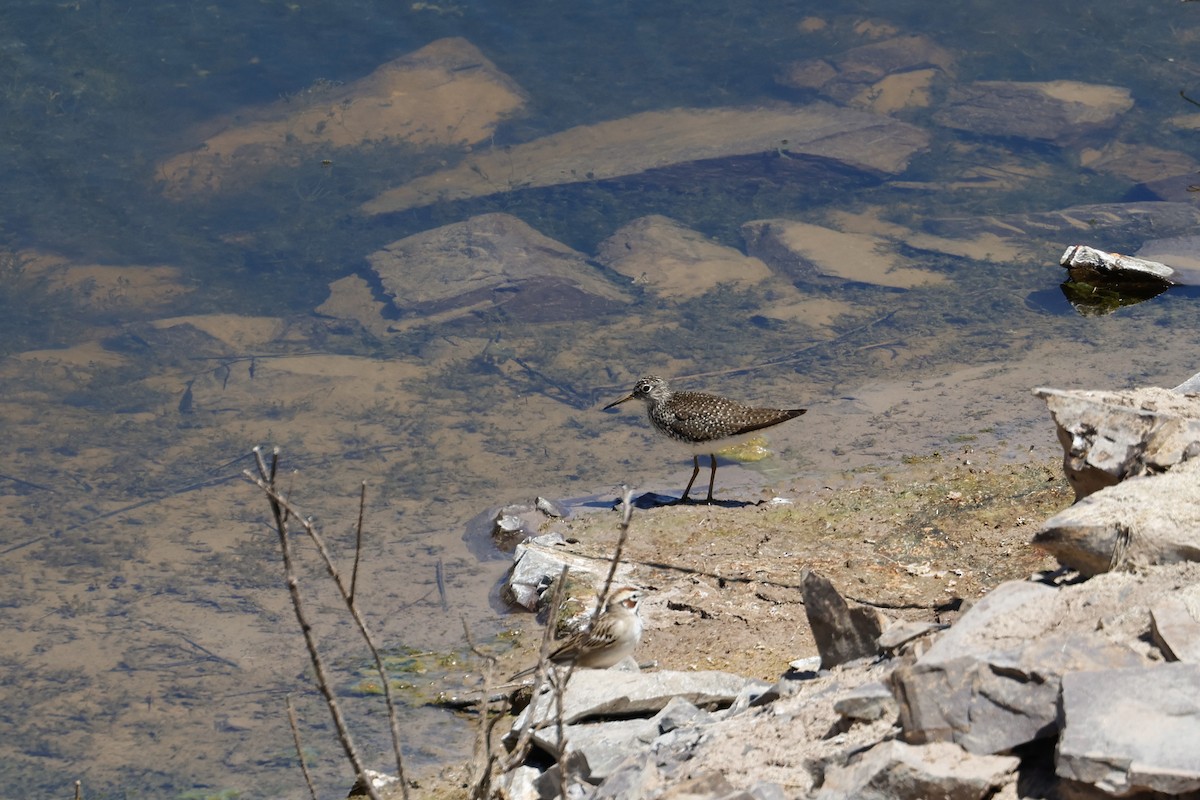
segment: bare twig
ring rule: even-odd
[[[444,568],[443,560],[439,557],[436,562],[435,567],[435,581],[443,611],[449,611],[448,601],[445,587]]]
[[[358,571],[362,546],[362,537],[366,490],[366,481],[363,481],[361,485],[359,509],[356,530],[355,555],[353,564],[349,594],[348,599],[348,603],[352,605],[354,602]]]
[[[493,773],[497,758],[492,749],[492,738],[495,726],[503,714],[503,710],[494,715],[490,715],[490,699],[487,687],[494,685],[496,659],[493,655],[483,652],[475,645],[464,617],[462,623],[465,637],[470,650],[483,661],[484,666],[481,678],[482,690],[478,701],[479,725],[470,769],[469,796],[472,800],[487,800],[491,795],[491,786]]]
[[[289,723],[293,736],[294,744],[299,761],[300,767],[313,800],[317,800],[317,795],[303,750],[296,715],[290,694],[285,697]]]
[[[302,632],[314,671],[318,688],[322,694],[330,711],[340,743],[355,772],[357,779],[363,783],[371,800],[381,800],[366,770],[332,690],[323,660],[317,648],[312,628],[305,614],[294,567],[287,521],[292,512],[286,500],[281,497],[275,487],[279,454],[279,448],[274,448],[269,468],[265,463],[259,447],[253,449],[259,474],[257,479],[246,470],[246,475],[264,491],[268,498],[275,521],[285,568],[287,586],[297,620]],[[302,520],[304,526],[311,536],[312,526],[308,520]],[[384,683],[386,690],[387,682],[385,676]]]

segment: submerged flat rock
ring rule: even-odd
[[[621,227],[600,245],[597,261],[628,277],[632,282],[645,285],[659,296],[683,299],[699,296],[720,286],[747,287],[769,279],[772,271],[759,259],[713,241],[701,233],[661,215],[649,215],[635,220]]]
[[[798,280],[829,283],[858,282],[897,288],[910,288],[918,285],[942,283],[947,279],[941,274],[920,268],[897,252],[895,246],[884,238],[867,234],[843,232],[794,220],[771,219],[751,221],[741,226],[749,253],[761,259],[773,268]]]
[[[931,104],[931,90],[934,84],[953,71],[955,59],[952,53],[924,35],[903,35],[852,48],[834,56],[796,61],[786,65],[776,78],[777,82],[790,88],[818,90],[822,94],[839,102],[881,113],[890,113],[904,108],[926,107]]]
[[[171,157],[158,165],[165,195],[177,200],[192,192],[214,192],[259,174],[268,167],[296,162],[305,147],[348,148],[367,143],[393,141],[420,148],[461,146],[489,139],[499,122],[524,107],[527,95],[469,42],[459,37],[437,40],[416,51],[385,64],[363,78],[343,86],[325,87],[261,108],[243,110],[234,121],[223,123],[198,146]]]
[[[934,116],[935,122],[946,127],[992,136],[1009,136],[1062,143],[1115,124],[1134,104],[1128,88],[1062,80],[1046,82],[983,81],[953,87],[944,106]]]
[[[585,318],[621,308],[629,299],[579,252],[544,235],[512,215],[499,213],[482,215],[398,240],[366,257],[397,309],[427,317],[435,314],[444,319],[501,306],[528,321],[556,321]]]
[[[876,176],[900,173],[911,157],[928,146],[929,136],[924,130],[891,118],[816,102],[808,106],[749,109],[722,108],[654,111],[588,126],[580,126],[521,145],[479,153],[454,167],[427,175],[380,195],[362,206],[367,214],[390,213],[440,202],[463,200],[516,190],[630,176],[691,165],[691,173],[670,175],[677,180],[688,177],[701,164],[708,168],[763,171],[766,157],[775,170],[801,173],[843,174],[847,171]]]

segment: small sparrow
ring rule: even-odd
[[[588,668],[605,668],[613,666],[631,654],[640,642],[643,629],[643,624],[638,612],[643,593],[638,589],[626,586],[616,589],[609,597],[601,614],[587,627],[571,635],[550,653],[549,660],[556,664]],[[518,673],[514,678],[533,672],[535,667]]]

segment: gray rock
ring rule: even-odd
[[[1057,733],[1056,707],[1061,677],[1071,671],[1144,665],[1146,658],[1097,630],[1097,622],[1090,613],[1068,626],[1065,609],[1102,589],[1102,585],[1056,589],[1035,583],[1011,582],[1002,584],[979,601],[914,664],[900,666],[892,673],[891,682],[900,710],[900,720],[908,743],[953,741],[974,754],[995,754]],[[1092,603],[1096,616],[1116,602],[1107,596]]]
[[[1172,595],[1163,599],[1151,608],[1152,638],[1168,661],[1181,661],[1200,664],[1200,585],[1191,585]]]
[[[535,501],[535,507],[544,514],[549,517],[557,519],[565,518],[569,512],[560,505],[544,497],[538,496]]]
[[[497,778],[496,787],[506,800],[540,800],[541,796],[536,783],[542,775],[542,771],[530,766],[521,765],[502,774]]]
[[[871,721],[887,718],[895,718],[898,712],[898,707],[889,687],[880,682],[870,682],[856,687],[841,696],[834,704],[834,709],[844,717],[854,720]]]
[[[565,693],[562,713],[564,722],[570,724],[592,717],[650,715],[664,708],[672,698],[680,697],[698,706],[727,707],[747,687],[770,688],[768,683],[718,671],[703,671],[689,672],[665,671],[638,673],[609,670],[577,669],[572,675]],[[513,724],[513,731],[518,732],[529,724],[540,725],[553,719],[556,711],[553,695],[547,692],[535,698]]]
[[[1160,476],[1132,478],[1094,493],[1045,521],[1033,537],[1033,543],[1055,556],[1060,562],[1090,576],[1107,571],[1200,560],[1200,459],[1190,459]],[[1200,420],[1187,425],[1200,431]],[[1155,457],[1130,459],[1143,462]],[[1175,430],[1181,430],[1180,426],[1168,425]]]
[[[1072,280],[1090,283],[1111,284],[1140,284],[1149,283],[1166,286],[1184,283],[1184,279],[1178,271],[1163,263],[1142,258],[1107,252],[1084,245],[1071,245],[1060,258],[1060,265],[1066,268]]]
[[[944,105],[933,117],[937,124],[982,135],[1007,136],[1066,143],[1088,133],[1114,125],[1123,113],[1134,107],[1130,91],[1124,88],[1061,80],[1049,82],[983,81],[952,86]]]
[[[731,785],[722,773],[718,771],[707,771],[695,777],[677,784],[658,796],[658,800],[722,800],[727,797],[734,796],[739,793],[737,789]]]
[[[1082,672],[1065,676],[1062,683],[1063,732],[1057,750],[1057,773],[1064,778],[1091,784],[1111,795],[1122,796],[1143,791],[1158,791],[1172,796],[1200,790],[1200,665],[1177,663],[1146,668]]]
[[[777,784],[763,781],[760,781],[749,788],[746,792],[742,793],[749,796],[745,800],[787,800],[788,796],[784,791],[782,787]],[[730,800],[730,798],[723,798],[723,800]]]
[[[802,658],[789,662],[789,668],[795,672],[804,674],[811,673],[816,674],[821,668],[821,658],[819,655]]]
[[[1020,760],[1014,757],[973,755],[952,744],[945,743],[913,746],[894,740],[881,743],[859,756],[846,766],[827,770],[822,788],[816,795],[816,800],[925,800],[930,797],[945,800],[984,800],[992,797],[999,788],[1009,781]]]
[[[931,633],[946,629],[949,625],[923,621],[915,621],[901,620],[892,624],[879,636],[877,643],[881,651],[889,653],[916,639]]]
[[[382,284],[384,291],[400,311],[429,320],[442,321],[503,306],[506,312],[528,321],[558,321],[588,318],[622,308],[630,299],[582,254],[542,234],[514,216],[494,212],[401,239],[366,257]]]
[[[1151,387],[1119,392],[1036,388],[1033,393],[1046,401],[1057,428],[1057,435],[1064,452],[1064,470],[1079,499],[1129,477],[1162,473],[1200,451],[1200,398],[1181,394],[1172,390]]]
[[[542,520],[534,513],[534,509],[527,505],[509,505],[498,510],[493,520],[492,539],[498,549],[504,552],[513,552],[519,543],[537,536],[538,527]]]
[[[713,714],[680,697],[673,697],[667,704],[653,719],[659,733],[666,733],[680,728],[697,725],[710,724],[717,719]]]
[[[588,784],[590,777],[590,768],[582,754],[575,752],[553,765],[538,777],[535,782],[539,800],[583,800],[592,794],[591,788]],[[565,777],[566,791],[562,792]]]
[[[547,753],[560,759],[565,755],[578,754],[584,758],[588,768],[588,781],[598,783],[608,777],[628,756],[644,747],[659,734],[658,725],[654,720],[640,719],[610,720],[600,722],[565,725],[563,729],[563,738],[566,743],[565,748],[560,747],[558,726],[552,724],[539,729],[533,736],[534,743]]]
[[[517,545],[514,552],[514,565],[503,589],[503,595],[507,601],[533,611],[537,610],[546,590],[558,579],[564,566],[568,568],[568,575],[572,582],[567,588],[567,599],[575,598],[578,606],[589,611],[594,606],[594,594],[584,589],[602,581],[608,564],[567,552],[559,545],[564,541],[560,534],[549,534]],[[628,564],[621,564],[615,573],[618,581],[627,581],[632,569]],[[593,601],[590,607],[587,602],[590,597]]]
[[[829,580],[809,570],[803,578],[802,589],[806,614],[821,656],[821,668],[826,669],[855,659],[875,656],[879,653],[877,641],[882,631],[882,621],[874,609],[856,604],[852,607],[842,598]]]
[[[630,759],[613,775],[599,785],[593,796],[593,800],[622,800],[626,798],[643,797],[654,797],[653,790],[661,787],[663,780],[655,764],[647,759]]]
[[[643,751],[629,758],[607,779],[598,786],[592,800],[626,800],[630,798],[645,798],[658,797],[665,788],[673,783],[672,779],[683,770],[692,759],[704,735],[705,728],[682,728],[662,735]]]

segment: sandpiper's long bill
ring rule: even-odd
[[[649,420],[659,433],[692,447],[694,471],[679,502],[686,502],[699,471],[699,454],[708,454],[710,459],[710,483],[706,502],[712,503],[717,463],[715,452],[750,436],[756,432],[795,418],[805,413],[807,409],[782,409],[750,407],[717,395],[686,391],[673,391],[666,380],[657,376],[647,376],[639,380],[628,395],[603,407],[607,410],[633,399],[640,400],[646,404]]]

